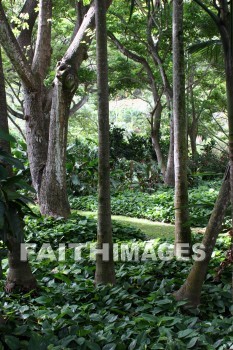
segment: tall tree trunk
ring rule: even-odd
[[[109,257],[108,261],[104,261],[102,254],[96,254],[96,269],[95,280],[96,284],[115,284],[115,274],[113,258],[113,248],[112,235],[111,214],[110,191],[110,175],[109,152],[110,147],[109,136],[109,99],[108,80],[107,41],[106,18],[106,0],[95,0],[96,12],[96,43],[97,65],[98,107],[99,135],[99,151],[98,182],[99,186],[98,193],[98,224],[97,245],[97,249],[103,249],[103,244],[108,244],[109,250]]]
[[[209,263],[215,246],[218,235],[221,229],[226,210],[230,202],[230,194],[229,167],[225,176],[217,199],[205,232],[204,239],[203,237],[202,243],[204,247],[205,257],[202,261],[195,261],[191,270],[184,284],[175,294],[175,298],[178,300],[183,300],[187,299],[190,306],[197,307],[200,303],[200,298],[201,294],[202,286],[204,282]]]
[[[185,69],[184,64],[183,24],[183,0],[174,0],[173,3],[173,104],[174,126],[174,152],[175,174],[175,239],[176,253],[180,254],[179,248],[181,243],[185,243],[189,244],[189,248],[191,248],[191,232],[189,222],[188,195],[187,168],[187,157],[188,153],[187,140],[187,119],[185,111],[185,77],[184,73]]]
[[[217,238],[219,232],[220,232],[225,213],[229,202],[233,203],[233,98],[232,100],[233,92],[233,5],[231,0],[230,5],[230,12],[228,3],[221,1],[219,6],[215,4],[218,10],[218,14],[213,13],[201,0],[194,0],[212,19],[216,25],[220,33],[223,46],[225,62],[226,83],[227,99],[227,105],[229,129],[229,157],[230,159],[228,171],[226,172],[220,192],[210,219],[206,229],[206,232],[203,241],[206,251],[206,256],[204,260],[199,262],[195,262],[191,271],[185,283],[175,295],[177,300],[188,299],[189,303],[194,306],[199,305],[202,285],[206,274],[207,269]],[[232,207],[232,218],[233,216],[233,205]]]
[[[32,273],[30,266],[27,260],[25,263],[20,260],[20,243],[13,237],[9,235],[8,237],[9,251],[8,257],[9,261],[9,268],[6,285],[6,291],[11,292],[14,288],[18,287],[23,290],[30,290],[35,289],[36,285],[36,280]],[[5,131],[7,134],[9,131],[7,113],[7,105],[5,89],[5,85],[3,68],[2,64],[1,49],[0,51],[0,129]],[[9,142],[0,140],[0,146],[5,152],[11,153],[11,150]],[[18,216],[19,223],[23,229],[23,224]],[[9,175],[12,175],[12,171],[9,167]]]
[[[0,48],[0,129],[4,131],[4,132],[8,134],[9,132],[8,120],[7,111],[7,104],[5,86],[5,81],[3,67],[1,51],[1,46]],[[5,151],[10,154],[11,152],[10,144],[9,142],[5,140],[0,138],[0,147]]]
[[[226,80],[227,102],[228,121],[229,129],[229,148],[230,170],[230,183],[231,191],[230,189],[231,194],[232,214],[232,226],[233,224],[233,32],[232,34],[232,38],[231,43],[229,46],[229,50],[226,52],[225,50],[225,68]],[[232,28],[233,26],[233,16],[232,18]],[[231,5],[232,9],[233,5]]]

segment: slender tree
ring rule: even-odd
[[[198,5],[202,7],[205,12],[212,18],[218,29],[221,37],[225,61],[226,86],[227,96],[227,106],[229,130],[229,166],[226,172],[223,183],[221,188],[207,227],[203,241],[206,253],[206,256],[204,260],[199,262],[195,262],[183,286],[175,294],[176,299],[180,300],[184,299],[188,299],[189,303],[194,306],[198,305],[200,302],[201,289],[205,278],[208,266],[217,238],[219,232],[220,232],[226,209],[230,202],[233,203],[233,97],[233,16],[233,5],[231,0],[230,5],[224,0],[220,0],[218,4],[214,0],[212,3],[213,8],[217,10],[217,14],[208,7],[201,0],[194,0]],[[232,218],[233,216],[233,208],[232,210]]]
[[[112,235],[111,214],[110,191],[110,168],[109,155],[110,151],[109,132],[109,100],[108,77],[108,65],[107,42],[106,17],[106,0],[95,0],[96,12],[96,44],[97,66],[98,107],[99,139],[99,154],[98,177],[98,224],[97,245],[97,249],[103,249],[105,243],[109,248],[109,259],[105,260],[103,254],[97,254],[96,259],[96,271],[95,280],[96,284],[115,284],[115,274],[113,258],[113,248]]]
[[[183,0],[174,0],[173,3],[173,107],[174,129],[174,152],[175,174],[175,237],[176,253],[180,254],[179,250],[181,242],[189,244],[189,249],[191,246],[191,232],[189,222],[188,195],[187,170],[188,145],[187,138],[187,121],[185,109],[185,79],[184,54],[183,31]]]
[[[202,242],[204,248],[205,258],[199,261],[195,261],[189,274],[185,282],[182,286],[174,295],[177,300],[182,300],[187,299],[189,305],[195,307],[199,305],[200,301],[202,286],[204,282],[206,275],[208,267],[216,242],[219,233],[221,229],[226,210],[228,208],[230,201],[230,190],[229,171],[229,167],[228,167],[216,202],[206,229]]]
[[[20,258],[20,242],[14,237],[9,234],[7,238],[9,249],[8,257],[9,261],[9,268],[6,285],[6,291],[12,291],[16,286],[23,290],[27,290],[35,289],[36,285],[36,280],[32,272],[28,261],[23,262]],[[4,75],[2,62],[1,49],[0,51],[0,129],[8,134],[9,132],[7,113],[7,105],[5,87]],[[0,139],[0,146],[3,150],[9,154],[11,153],[11,150],[9,141],[3,140]],[[20,230],[23,230],[23,226],[22,219],[15,213],[16,209],[14,209],[14,219],[11,220],[17,220],[17,226],[20,227]],[[12,174],[12,169],[8,166],[8,170],[10,177]]]
[[[206,6],[204,2],[200,0],[194,0],[212,19],[217,27],[220,34],[222,44],[223,48],[225,67],[226,88],[227,98],[227,108],[229,131],[229,147],[230,169],[230,175],[231,197],[231,202],[233,205],[233,6],[232,1],[223,0],[215,1],[211,1],[210,7]],[[233,208],[232,210],[232,221],[233,219]],[[210,8],[211,5],[214,10]]]

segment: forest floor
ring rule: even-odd
[[[174,237],[175,226],[171,224],[164,223],[152,221],[147,219],[141,219],[124,216],[118,215],[112,215],[112,220],[118,222],[128,225],[139,229],[144,233],[150,238],[166,238],[173,239]],[[96,218],[97,216],[97,212],[85,211],[77,211],[78,215],[83,215],[88,217],[92,217]],[[196,233],[204,233],[204,229],[202,228],[193,228],[192,230]]]

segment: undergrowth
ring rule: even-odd
[[[7,321],[5,325],[0,325],[0,349],[23,350],[62,350],[66,349],[93,350],[146,350],[165,349],[169,350],[204,349],[230,349],[233,343],[233,312],[230,282],[231,273],[230,269],[225,270],[220,282],[214,282],[215,269],[224,258],[224,252],[229,245],[231,239],[220,235],[202,293],[202,303],[198,309],[185,311],[183,307],[186,301],[176,302],[171,294],[183,284],[191,265],[190,262],[178,261],[174,259],[170,261],[150,260],[143,262],[116,262],[117,285],[113,287],[107,286],[94,286],[95,262],[89,261],[87,251],[79,262],[75,262],[72,253],[68,251],[66,261],[36,260],[34,255],[31,259],[31,264],[39,285],[38,291],[26,294],[15,293],[7,295],[4,291],[0,292],[0,308]],[[44,222],[40,219],[26,220],[27,241],[39,243],[50,242],[56,247],[58,243],[95,241],[96,231],[96,220],[80,217],[72,218],[67,221],[47,219]],[[131,244],[137,240],[143,246],[145,237],[142,232],[125,226],[113,224],[114,242],[127,241]],[[159,243],[165,240],[154,240],[154,248],[157,253]],[[7,260],[3,260],[4,274],[7,270]],[[200,235],[196,235],[194,240],[200,240]],[[3,282],[0,283],[3,291]]]

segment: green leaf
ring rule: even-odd
[[[28,329],[28,325],[24,325],[16,327],[16,329],[14,331],[14,335],[21,335],[25,333]]]
[[[51,303],[51,300],[53,300],[49,297],[43,296],[41,296],[35,299],[35,300],[38,304],[45,305]]]
[[[128,350],[132,350],[136,349],[137,341],[136,339],[132,341],[129,346]]]
[[[46,339],[48,338],[42,336],[37,333],[33,333],[28,344],[28,350],[43,350],[47,349],[47,348],[50,343],[49,339]]]
[[[85,342],[85,346],[86,345],[88,349],[93,350],[101,350],[100,346],[97,344],[86,340]]]
[[[192,329],[189,328],[183,331],[179,331],[178,333],[178,337],[180,338],[184,338],[188,336],[193,333],[194,333],[196,332]]]
[[[61,273],[56,273],[55,275],[54,273],[54,278],[55,278],[64,282],[68,285],[72,284],[71,283],[71,280],[66,276]]]
[[[10,350],[16,350],[20,349],[20,340],[19,342],[18,338],[15,337],[10,335],[6,335],[8,336],[5,336],[5,341]]]
[[[195,337],[191,339],[187,345],[188,350],[189,349],[193,348],[196,344],[198,340],[198,337]]]
[[[102,349],[103,350],[115,350],[117,345],[114,343],[108,343],[110,344],[106,344]]]
[[[13,166],[14,166],[19,169],[24,170],[24,167],[23,163],[19,160],[17,158],[13,157],[6,152],[1,150],[0,153],[0,161],[3,161],[1,162],[9,164]]]
[[[153,315],[144,313],[143,313],[135,320],[139,319],[137,320],[142,320],[142,319],[146,321],[154,323],[157,322],[157,317]]]
[[[0,139],[2,139],[9,142],[14,142],[15,144],[16,140],[13,136],[1,129],[0,130]]]

